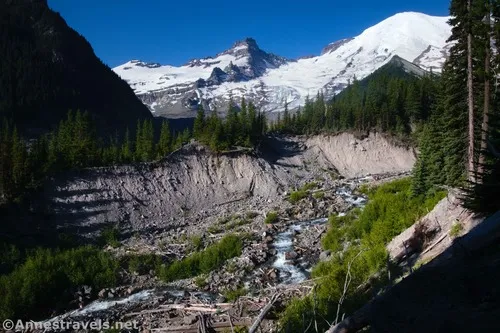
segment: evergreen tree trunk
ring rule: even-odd
[[[470,18],[471,8],[471,0],[468,0],[467,4],[468,18],[467,46],[467,76],[468,98],[468,122],[469,120],[468,130],[468,180],[475,183],[475,179],[474,175],[475,171],[474,162],[474,108],[473,85],[472,55],[472,35]]]
[[[484,103],[483,116],[481,128],[481,139],[478,166],[478,173],[480,176],[484,173],[485,156],[485,152],[487,148],[487,143],[489,130],[488,126],[489,120],[490,96],[490,62],[491,58],[490,45],[490,9],[488,5],[486,16],[486,23],[488,26],[488,31],[485,48],[485,65],[484,93]],[[482,182],[481,177],[479,177],[478,182]]]

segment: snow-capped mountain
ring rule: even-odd
[[[347,38],[327,45],[319,56],[308,57],[292,60],[268,53],[260,49],[255,40],[249,38],[234,44],[233,47],[213,57],[192,60],[183,66],[177,67],[133,60],[113,69],[119,75],[128,82],[135,92],[154,114],[172,117],[185,117],[194,115],[197,106],[201,104],[207,109],[224,110],[230,98],[237,101],[242,97],[252,100],[264,111],[273,111],[282,110],[286,101],[291,109],[303,105],[307,96],[313,97],[320,90],[328,97],[340,92],[353,78],[362,79],[397,56],[428,70],[439,72],[446,58],[450,46],[446,41],[451,34],[451,28],[447,22],[449,17],[436,17],[414,12],[407,12],[397,14],[367,29],[354,38]]]

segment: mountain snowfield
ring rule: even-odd
[[[243,97],[251,100],[265,112],[282,111],[286,102],[291,110],[304,104],[307,96],[314,97],[320,90],[328,97],[335,95],[347,86],[354,78],[362,79],[390,61],[396,55],[427,70],[440,71],[448,53],[450,45],[446,42],[451,34],[451,28],[447,22],[450,17],[437,17],[415,12],[405,12],[394,15],[367,29],[357,36],[329,44],[319,56],[293,60],[277,56],[261,50],[254,39],[248,39],[235,43],[233,47],[213,57],[192,60],[181,67],[146,63],[136,60],[130,61],[113,69],[119,75],[128,82],[135,92],[154,114],[170,117],[184,117],[193,116],[200,103],[207,109],[224,110],[230,98],[237,102]]]

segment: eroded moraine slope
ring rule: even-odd
[[[89,233],[98,229],[98,225],[112,222],[135,231],[146,228],[151,229],[176,228],[193,222],[198,223],[210,216],[219,215],[220,211],[238,210],[241,205],[264,213],[273,205],[278,205],[292,189],[319,178],[332,182],[338,174],[347,178],[389,173],[401,173],[410,171],[415,160],[415,155],[412,149],[397,147],[380,135],[372,134],[361,140],[346,133],[334,136],[294,137],[280,137],[270,138],[263,142],[258,152],[249,154],[245,153],[214,154],[196,143],[191,143],[159,162],[124,166],[88,169],[56,179],[46,185],[45,196],[49,201],[58,225],[65,227],[87,227]]]

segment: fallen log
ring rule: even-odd
[[[255,333],[257,330],[260,324],[266,315],[271,309],[274,304],[281,295],[282,294],[274,294],[269,302],[261,311],[259,315],[254,322],[250,328],[248,332],[249,333]]]
[[[252,323],[248,320],[242,320],[234,321],[230,322],[224,322],[214,323],[210,324],[210,329],[219,332],[225,331],[233,325],[233,327],[240,327],[244,326],[246,327]],[[150,329],[151,332],[171,332],[194,333],[198,333],[199,329],[198,324],[187,326],[179,326],[159,328]]]

